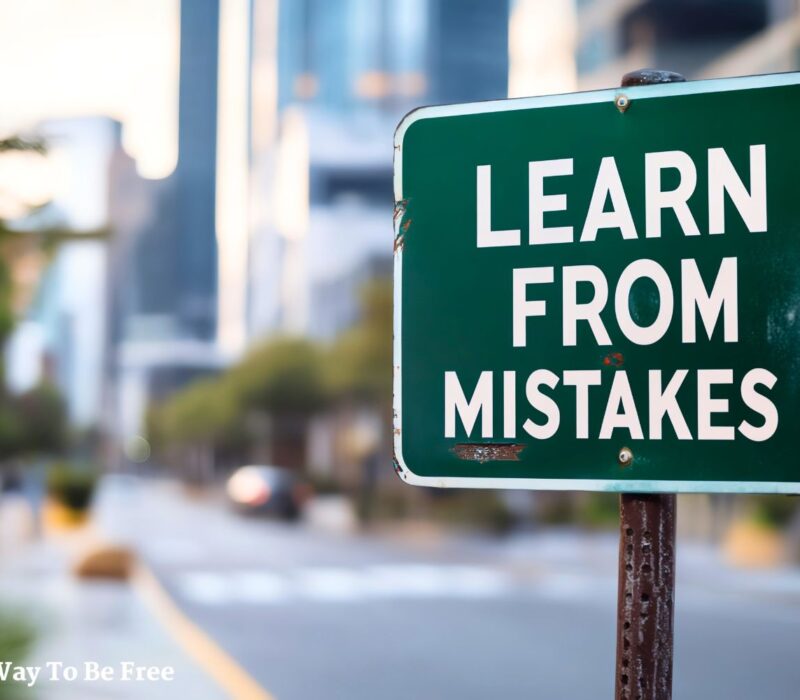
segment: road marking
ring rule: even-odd
[[[365,598],[369,596],[368,584],[362,573],[351,569],[335,567],[316,567],[301,570],[296,577],[296,589],[299,596],[310,600],[326,602],[354,602]]]
[[[513,590],[513,581],[508,573],[486,567],[459,565],[434,565],[409,563],[365,566],[356,568],[325,566],[304,567],[279,573],[259,570],[225,571],[193,571],[184,573],[176,579],[181,594],[194,603],[212,606],[235,604],[278,604],[303,600],[324,603],[352,603],[383,599],[478,599],[497,598]]]
[[[269,693],[205,632],[193,622],[181,611],[155,576],[145,566],[140,566],[132,579],[134,589],[173,638],[184,650],[207,674],[211,676],[224,692],[237,700],[275,700],[274,696]]]
[[[188,564],[201,561],[208,556],[207,550],[196,542],[186,539],[169,539],[165,538],[147,542],[145,546],[148,557],[151,561],[168,562],[172,564]]]

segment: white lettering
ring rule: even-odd
[[[491,371],[482,372],[477,383],[471,399],[467,401],[456,372],[452,371],[445,371],[445,438],[452,438],[456,437],[456,411],[460,417],[467,435],[470,436],[479,413],[481,414],[481,434],[483,438],[493,438],[493,380]]]
[[[526,396],[531,406],[544,414],[548,419],[541,426],[528,418],[523,425],[524,430],[535,439],[546,439],[552,437],[558,429],[560,422],[560,414],[558,406],[552,398],[544,394],[539,390],[539,386],[545,385],[553,389],[558,384],[559,378],[553,372],[543,369],[532,372],[526,383]]]
[[[777,409],[772,401],[762,394],[758,393],[754,388],[758,385],[764,385],[768,389],[772,389],[777,380],[776,376],[764,368],[756,368],[747,372],[742,381],[741,388],[742,399],[749,408],[763,416],[764,422],[759,428],[746,421],[742,421],[738,427],[739,431],[750,440],[757,442],[762,442],[773,436],[777,429],[779,420]]]
[[[663,209],[672,209],[676,216],[685,235],[701,235],[688,205],[688,200],[695,190],[697,178],[696,169],[692,159],[683,151],[666,151],[645,154],[646,233],[647,238],[661,237],[661,213]],[[679,185],[674,190],[662,191],[661,172],[665,169],[678,169],[680,177]]]
[[[573,159],[557,159],[559,160],[533,161],[529,163],[529,241],[530,245],[543,244],[568,243],[573,241],[573,230],[572,226],[558,227],[544,227],[544,214],[547,212],[567,210],[567,196],[563,194],[544,195],[544,179],[548,177],[572,175],[573,171]]]
[[[650,345],[661,339],[667,331],[673,314],[674,302],[671,283],[665,270],[655,260],[641,259],[633,262],[624,269],[619,279],[615,295],[615,309],[618,323],[620,328],[627,338],[638,345]],[[659,295],[659,309],[656,319],[648,326],[640,326],[632,318],[630,312],[629,298],[632,286],[635,282],[644,277],[651,279],[656,285]]]
[[[543,300],[527,301],[527,285],[552,283],[554,276],[554,267],[537,267],[535,268],[518,268],[513,270],[512,295],[513,317],[513,347],[526,347],[526,318],[536,316],[544,316],[546,311],[546,304]]]
[[[679,440],[691,440],[692,436],[677,401],[677,392],[688,374],[688,370],[682,369],[675,372],[665,387],[662,390],[662,370],[649,370],[649,438],[657,440],[662,439],[662,422],[665,415],[669,417]]]
[[[728,399],[720,398],[714,399],[711,395],[711,387],[716,384],[731,384],[733,380],[733,371],[729,369],[700,369],[697,374],[698,426],[698,440],[734,440],[735,432],[733,426],[716,426],[711,424],[711,418],[714,413],[724,413],[728,411],[729,403]]]
[[[614,228],[619,229],[623,239],[637,239],[637,233],[614,157],[604,157],[601,162],[585,222],[580,238],[580,242],[595,241],[599,229]],[[612,211],[604,211],[606,199],[610,196],[612,207]]]
[[[737,258],[729,257],[722,259],[711,293],[707,293],[695,259],[685,259],[681,261],[682,278],[681,283],[682,305],[682,339],[684,343],[696,343],[696,319],[695,306],[699,312],[709,339],[711,338],[718,318],[724,306],[723,326],[724,342],[738,342],[738,291]]]
[[[712,148],[708,150],[708,184],[709,234],[721,234],[725,232],[725,209],[724,195],[726,191],[750,232],[767,232],[767,198],[765,145],[750,145],[750,192],[748,192],[723,148]]]
[[[576,394],[576,439],[588,439],[589,435],[589,386],[597,386],[601,384],[601,370],[569,370],[563,372],[563,382],[565,386],[575,386]]]
[[[499,230],[492,230],[491,215],[491,165],[479,165],[477,169],[477,248],[512,246],[520,246],[521,233],[519,229]]]
[[[643,439],[643,434],[635,403],[626,371],[618,369],[615,373],[600,431],[599,439],[610,439],[614,429],[620,428],[628,430],[632,439]],[[621,406],[622,412],[618,412]]]
[[[566,266],[563,270],[563,315],[562,320],[563,346],[575,346],[577,342],[577,333],[576,328],[578,320],[584,320],[588,322],[598,345],[611,345],[611,340],[599,315],[608,301],[608,285],[605,277],[601,269],[592,265],[582,265],[578,266]],[[591,301],[583,304],[577,304],[577,287],[579,282],[586,282],[592,284],[594,291]]]

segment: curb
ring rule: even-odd
[[[224,692],[237,700],[276,700],[274,696],[267,691],[204,631],[181,610],[161,583],[148,567],[140,562],[130,580],[133,590],[142,600],[169,634],[199,667],[213,679]]]

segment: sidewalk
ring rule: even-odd
[[[39,633],[34,654],[25,663],[29,665],[45,664],[49,661],[59,661],[83,669],[84,662],[93,661],[119,669],[121,662],[128,661],[143,666],[174,667],[173,681],[124,681],[120,680],[87,682],[82,680],[52,682],[43,671],[31,695],[39,698],[65,700],[88,700],[102,698],[165,700],[183,696],[195,700],[214,700],[227,697],[206,671],[198,666],[170,635],[134,585],[127,583],[79,580],[71,574],[70,569],[75,557],[92,544],[93,536],[89,527],[73,532],[11,541],[4,537],[0,551],[0,606],[4,610],[24,613],[36,626]],[[10,513],[23,513],[15,497],[4,497],[0,502],[5,524]]]

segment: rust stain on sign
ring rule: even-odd
[[[407,478],[406,474],[404,470],[397,459],[393,457],[392,463],[393,461],[393,467],[396,474],[403,479]]]
[[[410,227],[412,219],[408,214],[408,209],[409,199],[403,199],[395,202],[393,217],[395,230],[394,251],[396,253],[402,249],[406,234]]]
[[[402,217],[405,212],[407,207],[408,201],[407,199],[403,199],[396,202],[394,208],[394,212],[393,217],[395,221]]]
[[[498,443],[461,443],[454,446],[451,451],[460,459],[482,463],[493,461],[519,461],[519,455],[526,446],[522,444]]]
[[[606,355],[603,359],[603,365],[613,367],[621,367],[624,363],[625,360],[623,354],[619,352],[613,352]]]

